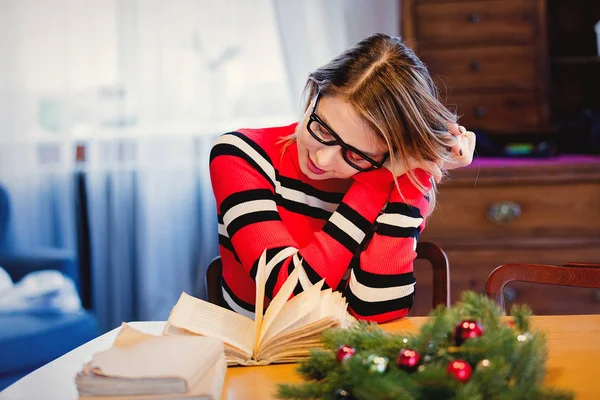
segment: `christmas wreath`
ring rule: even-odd
[[[351,329],[331,329],[323,335],[324,349],[314,349],[309,358],[299,364],[298,371],[306,381],[300,384],[279,386],[278,397],[285,399],[436,399],[573,399],[573,393],[542,386],[547,356],[546,339],[543,333],[531,331],[529,320],[532,311],[526,306],[513,306],[510,313],[511,318],[502,318],[503,311],[487,297],[472,292],[465,292],[459,302],[451,308],[439,307],[430,314],[431,318],[423,325],[418,333],[388,334],[375,324],[361,322]]]

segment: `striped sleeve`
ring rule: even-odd
[[[405,316],[413,304],[416,283],[413,273],[413,262],[416,257],[416,242],[425,225],[425,218],[429,205],[426,196],[412,184],[406,175],[398,179],[402,194],[395,190],[383,212],[376,220],[372,237],[366,245],[362,246],[363,250],[352,262],[350,276],[345,291],[351,313],[358,318],[379,322],[385,322]],[[429,177],[424,171],[417,170],[417,177],[427,188],[431,188]]]
[[[267,152],[242,133],[234,132],[221,136],[213,146],[210,158],[211,181],[217,204],[219,224],[219,241],[224,248],[229,249],[251,277],[255,277],[258,260],[263,251],[267,249],[267,265],[266,296],[272,299],[294,267],[291,257],[299,257],[302,261],[303,270],[300,274],[300,282],[296,292],[324,278],[327,286],[337,287],[355,252],[387,201],[392,186],[391,174],[388,182],[373,183],[377,179],[366,179],[369,183],[355,182],[344,196],[341,203],[329,217],[322,230],[315,232],[310,242],[300,248],[291,236],[294,226],[285,226],[278,211],[278,200],[292,197],[288,189],[282,188],[277,172]],[[312,212],[306,206],[304,212]]]

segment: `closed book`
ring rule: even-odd
[[[220,399],[226,368],[223,342],[216,338],[196,336],[156,336],[143,333],[124,323],[112,347],[104,351],[95,354],[90,362],[86,364],[75,380],[80,399],[96,399],[107,398],[115,400],[128,399]]]

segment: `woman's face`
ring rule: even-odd
[[[326,145],[318,141],[308,130],[307,126],[312,111],[327,127],[323,127],[313,121],[311,125],[313,133],[322,137],[328,141],[336,140],[327,132],[327,128],[335,133],[346,144],[358,150],[376,161],[382,160],[387,152],[387,147],[376,135],[374,131],[363,121],[351,105],[337,97],[327,96],[320,96],[316,108],[314,106],[316,97],[305,114],[302,122],[298,125],[297,132],[298,151],[300,168],[305,175],[314,180],[337,179],[348,179],[360,171],[349,164],[342,155],[342,148],[338,144]],[[346,157],[363,168],[370,166],[370,163],[355,153],[346,151]]]

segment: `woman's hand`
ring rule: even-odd
[[[397,160],[393,166],[389,158],[384,164],[384,167],[390,171],[394,177],[398,177],[404,174],[410,170],[422,169],[428,172],[432,175],[436,182],[440,181],[443,175],[442,169],[443,165],[443,160],[437,163],[432,161],[418,161],[412,157],[407,160],[407,166],[404,165],[406,164]]]
[[[420,162],[414,159],[409,159],[406,166],[401,162],[396,162],[393,166],[389,158],[384,165],[395,177],[401,176],[410,170],[420,168],[429,172],[438,184],[443,176],[443,171],[450,170],[470,165],[472,161],[476,142],[475,134],[471,131],[467,131],[466,127],[453,123],[448,125],[449,131],[455,138],[456,142],[451,149],[452,156],[450,161],[446,161],[440,160],[437,162],[432,161]]]
[[[450,170],[470,165],[473,159],[476,141],[475,133],[471,131],[467,131],[465,127],[457,124],[449,124],[449,132],[456,137],[456,143],[451,150],[453,155],[451,161],[444,162],[440,167],[443,170]]]

